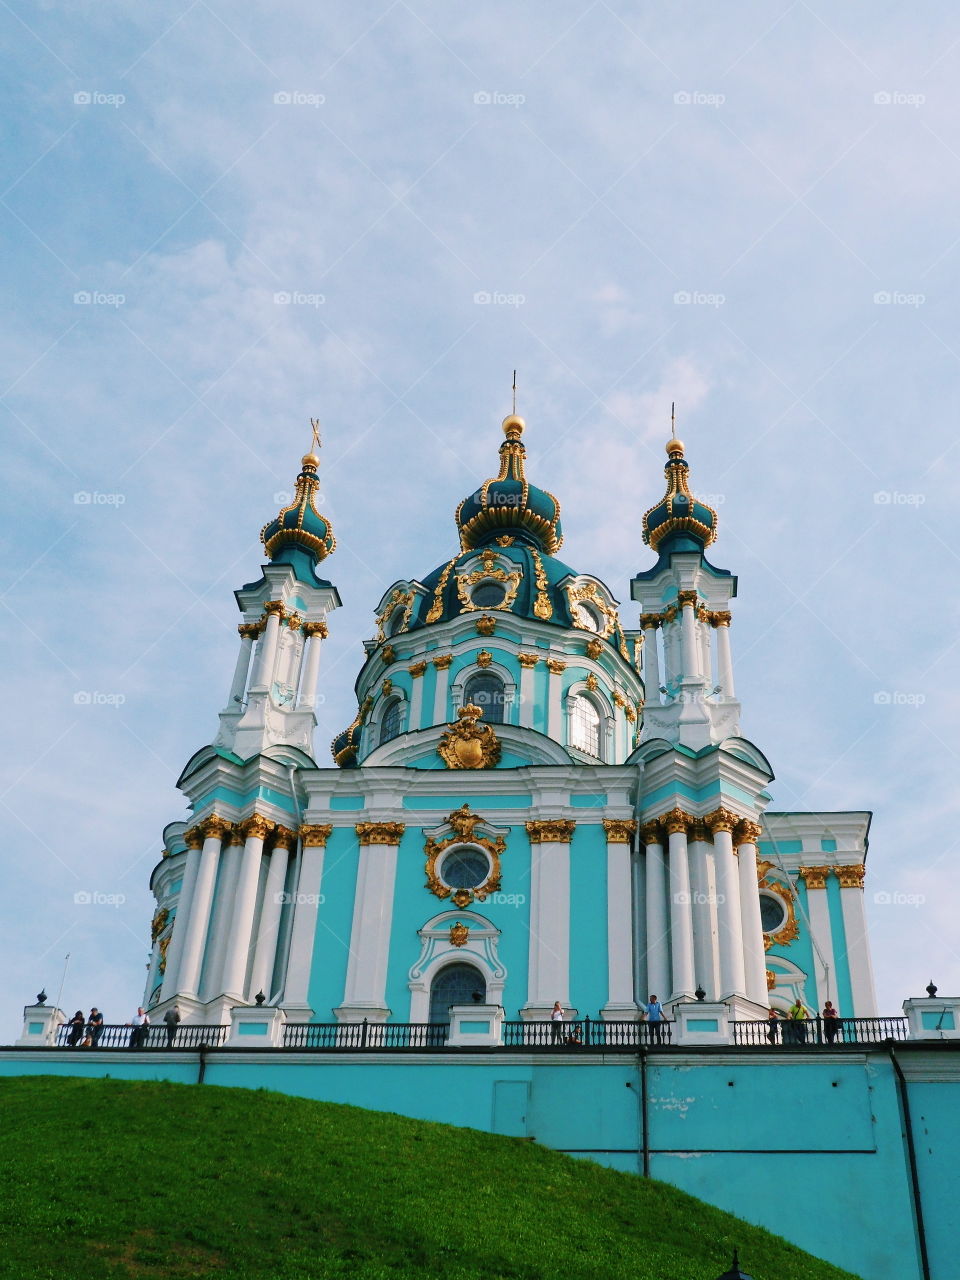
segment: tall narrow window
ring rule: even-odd
[[[480,672],[470,677],[464,688],[464,705],[471,704],[478,706],[483,710],[483,720],[488,723],[503,723],[505,718],[504,713],[505,692],[503,682],[497,675],[490,672]]]
[[[570,718],[570,744],[577,749],[593,756],[600,757],[600,714],[592,701],[585,696],[579,695],[574,698]]]
[[[394,698],[386,708],[381,722],[379,740],[380,746],[399,735],[402,725],[402,710],[400,698]]]

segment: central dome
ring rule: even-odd
[[[563,544],[559,501],[550,493],[528,483],[524,473],[525,447],[521,439],[525,424],[521,417],[513,414],[503,420],[505,440],[500,449],[500,469],[498,477],[489,479],[460,503],[456,515],[462,550],[468,551],[509,539],[528,544],[549,555],[554,555]]]

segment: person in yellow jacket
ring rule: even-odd
[[[806,1023],[809,1017],[809,1012],[798,996],[787,1012],[787,1026],[785,1030],[789,1032],[789,1041],[796,1044],[805,1043],[807,1038],[807,1030]]]

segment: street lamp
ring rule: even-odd
[[[736,1247],[734,1250],[731,1268],[722,1274],[717,1280],[752,1280],[752,1278],[740,1269],[738,1254]]]

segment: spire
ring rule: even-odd
[[[281,510],[276,518],[263,527],[260,537],[271,560],[294,563],[298,552],[310,556],[312,569],[335,549],[336,543],[329,521],[318,512],[314,504],[314,497],[319,487],[318,473],[320,440],[318,420],[311,419],[312,437],[310,449],[302,458],[293,500]]]
[[[718,516],[714,509],[696,499],[689,488],[689,465],[685,459],[685,445],[676,435],[675,404],[671,405],[671,437],[666,446],[668,461],[665,468],[667,488],[663,499],[644,514],[642,521],[642,539],[655,551],[659,551],[663,543],[676,541],[676,545],[663,549],[703,550],[716,539]]]

